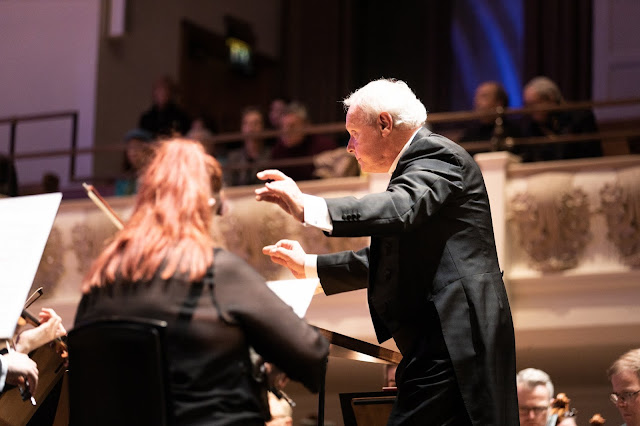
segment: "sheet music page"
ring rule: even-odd
[[[319,280],[317,278],[313,279],[298,279],[271,281],[267,282],[268,287],[287,304],[292,307],[294,311],[300,318],[304,317],[319,284]]]
[[[0,199],[0,339],[12,338],[16,325],[36,273],[47,241],[62,198],[62,193],[47,194]]]

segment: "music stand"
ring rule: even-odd
[[[343,416],[344,426],[363,426],[361,425],[374,426],[380,425],[386,426],[392,408],[395,401],[395,392],[385,391],[379,392],[367,392],[345,393],[339,394],[341,408]]]
[[[401,354],[392,350],[353,338],[339,333],[316,327],[321,334],[330,342],[330,356],[361,361],[388,364],[398,364],[402,358]],[[369,415],[365,411],[390,411],[392,405],[395,399],[395,395],[389,392],[375,392],[371,393],[340,394],[341,404],[342,407],[342,395],[358,395],[354,398],[365,398],[356,402],[357,410],[363,412],[362,417]],[[318,426],[324,426],[325,388],[325,378],[323,377],[319,394],[318,409]],[[350,397],[347,412],[353,415],[352,425],[356,425],[356,414],[351,407],[351,400],[354,399]],[[374,401],[369,397],[376,397],[383,398]],[[345,410],[343,406],[343,418],[345,415]],[[347,426],[347,419],[345,418],[345,426]]]

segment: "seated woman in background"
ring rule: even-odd
[[[124,175],[115,181],[115,187],[114,191],[116,196],[126,196],[135,194],[137,190],[138,180],[139,175],[150,160],[153,150],[152,146],[153,140],[151,133],[141,129],[132,129],[124,135],[125,149],[123,160],[123,167]]]
[[[312,391],[318,391],[328,353],[328,342],[313,328],[301,319],[268,288],[260,275],[241,259],[222,249],[216,248],[210,230],[213,215],[220,205],[219,194],[222,182],[221,166],[198,142],[176,139],[160,143],[152,160],[141,176],[135,207],[130,220],[94,262],[83,284],[83,296],[77,311],[76,324],[115,315],[140,317],[166,321],[170,378],[176,424],[203,425],[263,425],[269,416],[261,402],[262,395],[253,378],[249,350],[250,345],[266,360],[276,365],[292,379],[301,382]]]

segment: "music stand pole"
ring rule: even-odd
[[[322,379],[320,385],[318,400],[318,405],[317,426],[324,426],[325,399],[325,391],[326,377],[328,358],[323,365],[323,370]]]

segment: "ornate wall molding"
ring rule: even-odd
[[[640,267],[640,167],[631,167],[618,171],[616,181],[612,183],[605,184],[600,191],[602,212],[605,216],[608,228],[607,237],[615,246],[619,252],[623,263],[632,267]]]
[[[587,243],[591,240],[589,202],[585,192],[573,186],[573,173],[549,172],[533,176],[527,180],[527,190],[512,197],[509,206],[509,219],[515,224],[520,244],[529,257],[529,262],[532,268],[544,272],[560,271],[574,268],[578,263]]]

